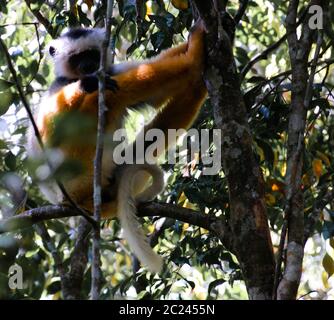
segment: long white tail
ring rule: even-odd
[[[136,202],[141,201],[141,202],[153,200],[155,196],[163,190],[164,186],[163,171],[156,165],[142,164],[133,164],[124,167],[119,180],[118,197],[118,214],[124,234],[124,237],[127,241],[131,250],[136,256],[142,264],[144,264],[151,272],[160,272],[163,264],[163,258],[153,251],[147,239],[137,218],[136,211]],[[133,192],[133,184],[136,174],[143,170],[152,175],[153,180],[151,185],[134,199]]]

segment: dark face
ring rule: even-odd
[[[88,75],[93,73],[97,71],[99,67],[100,61],[100,53],[98,49],[89,49],[76,54],[71,55],[68,61],[70,68],[78,74],[81,75]]]

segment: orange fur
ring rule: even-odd
[[[203,65],[203,31],[201,27],[197,27],[192,33],[188,42],[163,52],[159,56],[123,73],[113,76],[120,88],[114,92],[106,91],[106,99],[108,110],[106,131],[111,133],[119,127],[128,107],[144,101],[150,103],[158,112],[157,116],[147,127],[160,128],[166,132],[169,128],[174,129],[182,128],[186,129],[192,124],[198,113],[207,93],[202,77]],[[42,106],[42,110],[39,116],[38,126],[41,131],[43,140],[47,142],[52,134],[52,124],[55,115],[72,110],[77,110],[84,113],[97,120],[98,91],[88,94],[80,89],[79,81],[66,86],[50,98],[49,102]],[[93,162],[95,151],[95,145],[77,146],[73,144],[72,146],[68,144],[60,146],[66,157],[80,160],[86,170],[80,176],[64,183],[69,195],[80,205],[90,210],[92,209],[93,173]],[[110,164],[111,160],[106,149],[103,165],[102,187],[106,187],[114,166]],[[111,217],[115,215],[117,206],[114,200],[102,206],[102,217]]]

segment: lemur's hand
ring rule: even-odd
[[[193,54],[196,54],[196,52],[201,52],[201,56],[202,55],[204,43],[204,39],[203,38],[206,31],[203,20],[199,19],[192,27],[189,33],[188,44],[187,51],[188,55],[190,51],[193,51]]]
[[[193,70],[197,69],[197,75],[202,72],[204,68],[205,58],[204,42],[205,30],[204,23],[200,19],[192,28],[189,34],[188,45],[186,54],[188,62],[190,62]]]
[[[194,25],[192,26],[190,30],[189,37],[191,37],[195,34],[202,34],[208,31],[206,29],[204,23],[202,19],[198,19]]]
[[[81,78],[81,83],[80,83],[82,90],[86,91],[87,93],[91,93],[98,90],[98,79],[96,75],[89,75],[91,76],[87,76],[82,79]],[[115,92],[119,89],[119,87],[116,80],[113,79],[107,75],[105,80],[106,84],[106,89]]]
[[[110,91],[116,92],[119,88],[118,84],[116,80],[107,75],[106,76],[105,81],[106,89],[108,90],[112,90]]]

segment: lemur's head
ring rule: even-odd
[[[74,28],[64,33],[57,39],[51,42],[48,50],[54,61],[55,69],[55,73],[57,77],[65,77],[71,79],[77,79],[87,75],[92,74],[98,70],[100,61],[100,53],[105,33],[104,29],[96,28]]]

